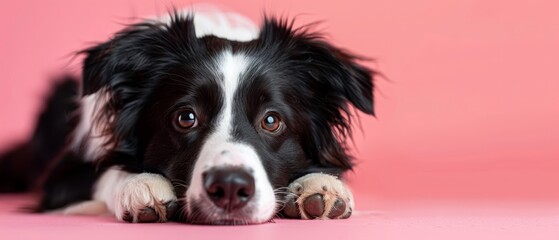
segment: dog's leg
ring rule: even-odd
[[[110,211],[114,213],[117,219],[128,222],[165,222],[171,218],[178,208],[177,199],[170,181],[161,175],[149,173],[132,174],[113,168],[104,173],[98,182],[95,189],[94,199],[104,201]]]
[[[354,202],[352,194],[349,189],[345,186],[341,180],[334,176],[321,173],[312,173],[304,176],[296,180],[289,185],[289,193],[286,197],[286,202],[283,211],[285,217],[307,219],[341,219],[350,217],[354,206]]]
[[[86,200],[85,194],[82,201],[75,201],[65,200],[62,202],[52,195],[58,193],[51,191],[43,198],[40,210],[51,214],[76,215],[91,215],[114,214],[118,220],[130,222],[165,222],[172,218],[178,207],[177,200],[171,184],[169,180],[159,174],[145,173],[131,173],[114,168],[110,168],[101,175],[93,187],[93,194],[92,199]],[[76,192],[75,187],[71,189],[60,183],[56,184],[49,184],[53,186],[45,189],[61,189],[67,192]],[[73,181],[62,181],[72,186],[76,184],[76,179],[69,179]],[[55,206],[62,206],[66,206],[56,208]],[[88,188],[82,184],[86,189]],[[69,199],[75,199],[75,197]]]
[[[60,209],[49,211],[46,213],[50,214],[73,215],[103,215],[108,213],[107,205],[103,201],[89,200],[87,201],[79,202]]]

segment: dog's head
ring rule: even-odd
[[[348,103],[367,114],[373,114],[373,72],[356,62],[356,57],[327,43],[321,36],[304,28],[294,29],[289,21],[266,18],[257,38],[242,42],[209,35],[198,37],[192,17],[175,15],[169,24],[145,23],[132,26],[118,34],[111,40],[84,51],[87,55],[83,70],[85,95],[102,92],[109,96],[102,116],[110,123],[106,130],[110,138],[111,153],[105,156],[104,162],[162,174],[172,181],[177,196],[185,201],[184,218],[193,223],[228,224],[258,223],[270,220],[275,214],[285,188],[292,180],[312,172],[324,172],[338,175],[352,168],[351,160],[345,150],[345,137],[350,135],[350,110]]]

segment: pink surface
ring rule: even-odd
[[[378,118],[361,117],[362,132],[356,131],[353,147],[359,164],[355,172],[350,175],[350,183],[356,191],[357,208],[361,210],[378,209],[383,202],[412,202],[423,199],[452,199],[456,201],[521,201],[536,204],[536,200],[559,201],[557,186],[559,179],[559,70],[559,2],[552,0],[518,1],[447,1],[443,0],[409,1],[380,0],[370,1],[311,1],[289,0],[273,2],[260,0],[232,1],[205,1],[220,4],[259,21],[263,8],[267,12],[298,17],[298,23],[302,24],[317,20],[327,20],[322,26],[334,43],[365,56],[374,57],[378,61],[369,64],[380,69],[391,80],[379,80],[376,102]],[[49,83],[46,79],[63,71],[77,71],[77,64],[68,64],[72,52],[106,39],[131,19],[162,13],[171,5],[169,1],[137,0],[131,1],[96,0],[86,1],[57,0],[53,1],[1,1],[0,9],[0,150],[28,135],[38,107]],[[203,233],[218,237],[251,236],[258,238],[284,238],[285,234],[292,236],[324,236],[343,239],[349,235],[354,239],[373,239],[384,230],[395,234],[418,225],[418,231],[437,231],[437,224],[445,226],[447,220],[388,220],[376,215],[364,214],[343,222],[307,222],[278,220],[277,224],[236,228],[168,225],[120,225],[110,218],[68,218],[14,214],[3,211],[0,216],[0,232],[15,234],[23,239],[49,236],[72,239],[85,231],[106,236],[116,233],[131,237],[152,237],[167,236],[186,238],[191,234]],[[469,232],[468,224],[485,225],[490,220],[473,220],[440,230]],[[492,224],[497,228],[521,227],[498,217]],[[178,8],[199,1],[173,1]],[[545,224],[557,223],[556,216],[542,220]],[[528,225],[536,229],[537,225],[528,219]]]
[[[205,1],[223,5],[259,21],[262,11],[298,17],[300,25],[317,20],[327,20],[322,26],[334,42],[362,55],[376,58],[378,62],[369,64],[377,67],[391,80],[379,80],[376,102],[378,118],[361,117],[362,132],[356,131],[354,148],[359,164],[350,181],[358,192],[386,199],[444,198],[503,199],[559,199],[555,186],[559,179],[559,129],[556,124],[559,120],[559,73],[556,69],[559,58],[559,1],[449,1],[439,0],[417,1],[343,1],[276,1],[249,0],[245,1]],[[0,149],[4,149],[15,140],[24,138],[29,132],[34,116],[49,83],[46,79],[63,71],[80,69],[74,64],[69,64],[71,53],[95,42],[104,40],[132,19],[164,12],[171,5],[169,1],[137,0],[120,1],[106,0],[85,1],[57,0],[53,1],[1,1],[0,6],[0,74]],[[198,1],[174,1],[178,8]]]
[[[19,213],[15,210],[29,202],[29,198],[24,196],[0,196],[0,238],[12,240],[22,239],[29,240],[36,239],[79,240],[98,239],[166,239],[256,239],[277,240],[290,239],[349,239],[354,240],[391,239],[556,239],[559,235],[559,218],[557,213],[559,209],[555,208],[552,215],[550,210],[535,209],[500,212],[494,210],[490,215],[482,209],[461,208],[450,210],[438,207],[438,212],[430,210],[407,209],[406,211],[379,212],[359,211],[348,220],[286,220],[278,219],[273,223],[248,226],[203,226],[172,223],[158,224],[131,224],[118,222],[112,217],[80,217],[41,215]],[[440,215],[443,210],[444,216]]]

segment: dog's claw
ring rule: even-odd
[[[130,213],[129,211],[126,211],[123,213],[122,220],[128,222],[133,222],[133,217]]]
[[[178,203],[175,201],[171,201],[166,204],[165,203],[166,209],[166,217],[168,220],[173,218],[176,213],[178,209]]]

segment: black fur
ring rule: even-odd
[[[0,192],[20,192],[27,191],[35,187],[41,175],[44,175],[45,170],[52,161],[59,154],[66,144],[66,137],[72,129],[71,121],[72,115],[78,107],[76,100],[78,95],[78,85],[76,80],[70,77],[66,77],[56,81],[52,94],[46,100],[45,106],[38,118],[37,124],[30,139],[26,142],[20,144],[0,156]]]
[[[100,174],[94,163],[86,162],[78,155],[70,151],[66,151],[65,155],[58,159],[52,168],[42,186],[42,192],[43,196],[40,201],[35,211],[39,212],[62,208],[70,204],[91,199],[92,195],[92,187]]]
[[[346,152],[345,138],[351,137],[351,112],[348,103],[367,114],[373,114],[373,71],[357,63],[358,58],[329,44],[318,34],[307,28],[294,29],[291,22],[270,18],[266,19],[258,39],[248,42],[231,41],[212,36],[196,38],[192,18],[175,15],[170,25],[144,23],[130,26],[108,41],[83,51],[86,56],[83,67],[83,95],[105,90],[111,97],[100,118],[110,121],[104,132],[110,139],[104,144],[112,150],[94,163],[83,163],[80,152],[65,151],[46,182],[40,210],[55,209],[76,201],[87,199],[91,196],[91,188],[100,170],[113,165],[122,165],[129,171],[139,172],[146,171],[162,174],[174,182],[188,182],[199,150],[216,123],[216,117],[222,107],[222,94],[218,82],[223,80],[206,66],[224,50],[241,53],[255,61],[242,76],[243,83],[235,94],[233,139],[254,146],[274,187],[285,187],[294,179],[312,172],[325,172],[339,175],[353,167],[351,158]],[[186,107],[195,109],[200,125],[186,133],[176,132],[171,124],[174,111]],[[258,130],[260,120],[265,112],[270,109],[280,114],[287,127],[281,134],[271,135]],[[186,190],[183,184],[175,184],[175,192],[180,196]],[[43,142],[51,136],[36,136],[33,141]],[[68,133],[65,128],[56,133]]]

